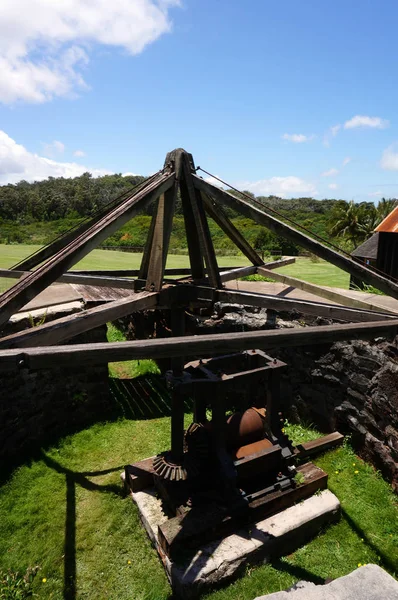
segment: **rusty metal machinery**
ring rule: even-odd
[[[337,432],[314,441],[294,447],[283,429],[283,415],[279,412],[280,372],[286,365],[257,349],[229,355],[194,361],[181,366],[177,364],[167,375],[172,397],[171,448],[157,456],[126,466],[126,484],[133,493],[155,485],[168,519],[158,527],[158,541],[164,553],[171,557],[197,548],[201,543],[221,538],[234,530],[237,525],[249,524],[281,510],[327,486],[327,475],[323,470],[311,463],[302,464],[302,458],[335,446],[342,442],[343,436]],[[185,432],[184,426],[184,407],[188,399],[193,402],[193,421]]]
[[[264,489],[268,492],[293,487],[296,472],[293,459],[294,455],[292,444],[282,429],[283,420],[278,408],[280,370],[286,365],[257,349],[225,356],[190,362],[177,374],[169,371],[168,380],[173,399],[171,449],[158,455],[153,461],[156,484],[170,511],[175,514],[198,501],[203,501],[203,495],[226,506],[244,508],[252,494]],[[185,433],[182,420],[184,400],[188,397],[193,399],[193,422]]]

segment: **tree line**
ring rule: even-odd
[[[32,243],[43,244],[100,210],[119,196],[126,193],[144,180],[142,176],[116,174],[93,178],[89,172],[75,178],[51,177],[44,181],[29,183],[25,181],[0,187],[0,243]],[[244,198],[261,203],[268,210],[275,211],[282,220],[291,220],[324,239],[339,238],[339,243],[347,250],[351,250],[370,236],[375,227],[398,204],[395,199],[381,199],[377,206],[370,202],[357,203],[334,199],[316,200],[310,197],[285,199],[274,196],[255,196],[249,192],[245,192]],[[226,212],[252,245],[259,250],[294,254],[298,253],[298,248],[264,228],[241,216],[227,207]],[[144,245],[153,209],[153,204],[139,217],[134,219],[106,241],[106,245]],[[186,243],[181,203],[178,199],[171,243],[176,248],[186,248]],[[210,220],[210,227],[216,248],[233,251],[233,246],[217,225]],[[233,194],[243,197],[241,193],[230,190]]]

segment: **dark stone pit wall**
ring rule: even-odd
[[[3,373],[0,377],[0,479],[6,477],[14,466],[33,456],[43,447],[55,443],[64,436],[80,430],[106,417],[109,413],[108,390],[108,369],[106,364],[88,368],[76,365],[72,368],[58,368],[34,371],[23,369],[17,373]],[[106,327],[104,326],[75,337],[71,343],[106,342]]]
[[[398,337],[391,343],[381,338],[371,342],[361,341],[339,342],[329,345],[317,345],[312,347],[286,348],[272,354],[289,364],[282,378],[282,388],[281,399],[285,416],[313,424],[325,432],[337,430],[344,434],[352,434],[353,443],[363,458],[371,462],[393,486],[394,490],[398,491]]]

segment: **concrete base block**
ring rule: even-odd
[[[301,581],[296,584],[290,590],[274,593],[256,598],[255,600],[397,600],[398,596],[398,582],[381,568],[376,565],[370,564],[355,570],[347,576],[341,577],[326,585],[315,585],[314,583]]]
[[[158,526],[168,520],[161,509],[161,501],[157,498],[153,487],[131,495],[138,507],[142,521],[161,558],[174,591],[184,598],[193,598],[206,586],[218,584],[237,575],[246,565],[261,562],[267,562],[272,558],[288,554],[317,534],[324,525],[338,519],[340,510],[340,503],[334,494],[327,489],[273,516],[246,527],[240,528],[234,533],[224,538],[207,544],[178,562],[172,561],[164,553],[158,544],[157,533]]]

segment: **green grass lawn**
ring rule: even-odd
[[[340,269],[324,261],[314,262],[304,257],[298,257],[295,263],[281,268],[278,272],[321,285],[339,287],[349,289],[349,275]],[[133,269],[139,268],[141,260],[141,254],[101,250],[94,250],[75,266],[74,269],[90,270]],[[9,268],[25,257],[37,250],[40,246],[16,245],[0,245],[0,268]],[[225,267],[245,265],[250,264],[245,256],[221,256],[218,264]],[[189,267],[189,255],[175,255],[169,254],[167,264],[167,268]],[[0,279],[0,287],[2,283]]]
[[[169,417],[156,419],[128,420],[99,424],[65,439],[57,446],[42,452],[41,457],[19,468],[0,490],[0,568],[24,571],[27,567],[39,565],[40,569],[33,583],[34,592],[42,599],[77,598],[100,600],[171,600],[171,592],[163,568],[140,523],[136,507],[129,497],[122,496],[119,476],[125,464],[155,454],[169,446]],[[252,600],[256,596],[286,588],[299,579],[306,579],[317,583],[349,573],[360,564],[373,563],[380,564],[394,574],[398,572],[398,513],[397,500],[390,488],[372,468],[356,457],[347,445],[318,458],[315,462],[329,473],[329,487],[341,500],[343,512],[340,522],[326,529],[315,539],[292,554],[271,564],[248,569],[245,576],[224,588],[201,597],[207,600]],[[287,425],[287,431],[299,442],[314,437],[314,432],[301,427]],[[186,423],[190,422],[192,416],[187,414]]]
[[[135,269],[139,268],[141,262],[142,254],[103,250],[94,250],[72,268],[78,270],[92,270]],[[0,268],[9,268],[17,263],[27,256],[38,250],[41,246],[25,245],[8,245],[0,244]],[[220,266],[245,266],[249,263],[245,256],[222,256],[218,258]],[[168,268],[189,267],[189,259],[188,255],[179,255],[169,254],[167,264]]]
[[[294,264],[278,269],[278,272],[287,275],[316,284],[332,287],[336,287],[348,289],[350,276],[344,271],[325,261],[314,262],[305,257],[298,257]]]

